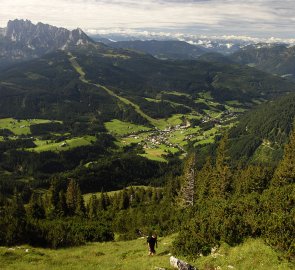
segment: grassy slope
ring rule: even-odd
[[[71,138],[61,142],[56,142],[49,140],[41,140],[36,138],[34,142],[37,146],[34,148],[29,148],[26,150],[31,151],[39,152],[48,151],[52,151],[56,152],[61,151],[65,151],[76,147],[88,145],[93,144],[91,143],[97,139],[93,136],[85,136],[79,137]],[[61,123],[61,121],[56,121],[41,119],[19,120],[11,118],[4,118],[0,120],[0,129],[8,129],[16,135],[31,135],[30,127],[31,125],[42,124],[46,123],[57,122]],[[61,146],[63,142],[67,142],[65,146]],[[3,137],[0,137],[0,141],[4,141]],[[9,138],[12,139],[14,138]]]
[[[206,257],[202,257],[196,261],[196,265],[197,265],[199,269],[218,269],[228,269],[251,270],[288,270],[295,269],[295,264],[289,263],[283,259],[280,258],[278,253],[277,253],[270,247],[265,244],[262,240],[258,239],[248,239],[245,243],[233,248],[223,244],[217,253]]]
[[[1,269],[20,269],[24,270],[43,269],[84,269],[106,270],[110,269],[131,270],[146,270],[155,269],[155,267],[169,267],[169,247],[173,238],[159,239],[159,242],[157,252],[157,256],[149,257],[145,238],[131,241],[125,242],[92,243],[81,247],[57,250],[51,250],[36,248],[23,247],[23,249],[9,250],[6,248],[0,248],[0,261]],[[25,248],[29,248],[29,252],[25,252]]]
[[[26,150],[30,151],[40,152],[49,151],[57,152],[61,151],[65,151],[76,147],[90,145],[96,140],[95,136],[86,136],[82,137],[79,137],[68,139],[62,142],[56,142],[41,140],[35,140],[34,142],[37,146],[34,148],[30,148]],[[62,145],[63,143],[67,143],[63,146]]]
[[[101,195],[101,192],[96,192],[94,193],[88,193],[83,195],[84,200],[86,204],[89,202],[90,198],[93,194],[96,195],[99,199]],[[139,189],[147,189],[150,187],[146,186],[129,186],[131,187],[126,187],[126,189],[130,189],[132,187],[134,190]],[[109,197],[115,196],[114,195],[119,193],[123,191],[121,190],[115,190],[117,191],[112,191],[106,192]]]
[[[146,131],[151,129],[144,126],[143,126],[130,123],[121,121],[116,119],[111,120],[113,121],[107,122],[106,121],[105,126],[108,131],[112,134],[121,136],[126,135],[133,133],[135,133],[141,131]]]
[[[3,118],[5,119],[0,119],[0,129],[8,129],[16,135],[26,135],[31,134],[30,129],[30,125],[38,124],[49,123],[53,121],[41,119],[23,120],[18,120],[11,118]],[[53,122],[57,122],[59,121],[55,121]]]
[[[91,243],[81,247],[56,250],[43,249],[24,246],[19,248],[9,249],[5,247],[0,248],[0,261],[1,269],[20,269],[24,270],[45,269],[94,269],[109,270],[113,269],[128,270],[151,270],[160,267],[171,269],[169,265],[169,253],[173,237],[167,237],[165,238],[159,238],[159,242],[156,256],[150,257],[147,254],[147,246],[144,238],[123,242]],[[231,248],[223,244],[219,251],[213,255],[198,258],[193,264],[197,266],[199,270],[206,269],[228,269],[251,270],[293,270],[295,265],[279,258],[279,254],[263,243],[263,240],[256,240],[249,240],[239,246]]]

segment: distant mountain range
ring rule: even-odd
[[[253,44],[245,47],[231,55],[230,58],[233,61],[237,63],[250,66],[265,71],[269,73],[276,74],[280,76],[287,77],[295,79],[295,46],[290,46],[283,44]]]
[[[107,44],[112,47],[117,48],[129,49],[150,54],[157,58],[164,59],[185,59],[190,60],[199,58],[202,54],[207,53],[205,49],[199,46],[191,45],[185,42],[173,40],[169,41],[160,41],[154,40],[142,41],[139,40],[135,41],[126,41],[112,42]]]
[[[153,45],[157,41],[161,43],[162,42],[170,43],[182,42],[186,44],[185,47],[188,44],[206,52],[217,52],[223,54],[228,55],[234,52],[247,45],[252,44],[252,42],[245,41],[241,40],[213,39],[205,38],[176,38],[157,36],[133,36],[114,34],[107,34],[103,35],[89,35],[93,40],[104,43],[104,44],[118,47],[120,46],[123,48],[129,48],[144,49],[148,44]]]
[[[133,40],[113,41],[97,35],[92,38],[107,45],[116,48],[130,49],[136,51],[150,54],[161,59],[166,59],[199,60],[209,62],[236,63],[253,67],[272,74],[294,79],[295,79],[295,47],[287,44],[275,43],[262,43],[252,44],[252,41],[234,40],[209,40],[205,39],[186,42],[177,40]],[[120,37],[115,36],[114,38],[120,39]],[[133,39],[133,37],[128,38]]]

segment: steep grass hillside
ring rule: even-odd
[[[169,237],[159,238],[157,255],[151,257],[147,255],[147,246],[144,238],[123,242],[94,243],[80,247],[56,250],[43,249],[26,246],[10,248],[4,247],[0,247],[0,261],[1,269],[20,269],[24,270],[45,269],[62,269],[66,270],[73,269],[81,269],[85,270],[89,269],[104,270],[118,269],[123,270],[150,270],[160,268],[170,269],[169,259],[173,237]],[[232,248],[226,245],[222,245],[220,249],[206,257],[201,257],[192,263],[199,269],[225,269],[254,270],[289,270],[294,269],[295,265],[280,258],[279,254],[259,240],[249,240],[239,246]]]

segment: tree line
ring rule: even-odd
[[[22,197],[16,189],[11,199],[7,199],[7,197],[1,197],[0,220],[0,245],[30,244],[34,246],[39,246],[56,248],[80,245],[92,241],[110,241],[114,239],[114,233],[118,234],[120,239],[131,239],[138,236],[138,229],[148,232],[151,228],[156,229],[160,232],[165,233],[169,233],[172,226],[172,215],[176,219],[176,211],[171,210],[169,191],[163,188],[141,187],[131,187],[117,192],[110,197],[107,193],[102,191],[100,194],[92,194],[87,202],[84,201],[78,182],[73,179],[69,179],[65,182],[57,178],[52,180],[50,187],[45,193],[38,190],[33,192],[28,203],[24,204]]]
[[[174,170],[170,170],[161,176],[162,186],[157,188],[133,188],[123,189],[110,196],[105,192],[91,195],[86,204],[83,199],[79,184],[83,184],[79,178],[57,178],[53,180],[47,192],[41,193],[36,189],[32,194],[28,203],[24,206],[20,195],[16,192],[10,200],[4,196],[0,196],[1,208],[1,216],[0,223],[1,231],[0,238],[1,244],[11,245],[18,243],[27,243],[52,247],[70,246],[82,244],[88,241],[104,241],[113,239],[114,233],[118,234],[120,239],[131,239],[138,236],[138,230],[148,233],[151,230],[156,231],[161,235],[178,232],[178,235],[173,245],[175,254],[194,256],[210,253],[211,249],[225,242],[232,246],[238,244],[250,237],[255,238],[259,237],[275,248],[283,251],[286,256],[290,258],[295,255],[294,242],[295,226],[294,222],[295,178],[294,160],[295,156],[295,131],[293,131],[285,148],[283,157],[276,167],[232,161],[229,154],[228,136],[224,136],[220,141],[215,155],[208,158],[202,167],[198,167],[198,157],[195,151],[191,152],[183,163],[181,176],[176,164]]]
[[[220,141],[215,158],[213,160],[209,158],[201,169],[197,169],[195,164],[196,156],[193,152],[185,163],[183,176],[181,180],[178,194],[179,200],[177,206],[187,211],[187,219],[183,221],[180,231],[174,245],[174,249],[177,254],[196,256],[210,253],[212,248],[219,245],[223,242],[233,245],[239,244],[249,237],[259,237],[264,239],[267,243],[284,252],[286,256],[291,257],[295,256],[295,244],[294,240],[295,230],[294,212],[295,190],[295,172],[294,168],[295,150],[295,132],[293,131],[288,142],[285,147],[284,156],[276,168],[258,164],[236,164],[230,161],[228,151],[228,137],[226,136]]]

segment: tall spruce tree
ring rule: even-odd
[[[213,196],[219,198],[227,198],[231,190],[231,181],[232,175],[229,163],[229,157],[227,147],[228,138],[228,134],[225,134],[221,140],[218,147],[217,151],[215,167],[215,174],[212,180],[210,188]]]
[[[274,174],[271,184],[274,186],[282,186],[295,183],[295,126],[292,131],[289,138],[289,142],[285,145],[284,154],[283,158],[279,164]]]
[[[96,195],[94,194],[92,194],[89,200],[87,207],[87,214],[88,218],[93,219],[97,218],[98,214],[99,206],[99,200],[98,200]]]
[[[45,218],[45,211],[43,201],[41,195],[36,193],[37,192],[33,192],[30,199],[27,209],[28,216],[34,219],[41,219]]]
[[[25,239],[26,235],[26,230],[25,232],[26,224],[26,214],[23,202],[21,197],[15,189],[14,194],[14,195],[10,204],[6,209],[6,225],[7,223],[6,230],[6,244],[10,245],[15,244],[23,243]]]
[[[196,173],[195,188],[195,200],[199,200],[202,201],[208,198],[209,194],[210,183],[212,182],[212,177],[214,177],[213,171],[212,162],[211,158],[208,158],[205,163],[201,170]]]
[[[102,210],[106,210],[107,208],[110,204],[110,200],[108,194],[103,191],[102,190],[99,200],[99,208]]]
[[[184,164],[184,171],[181,184],[181,189],[180,193],[181,201],[181,205],[185,207],[193,206],[195,202],[195,189],[196,169],[196,156],[195,152],[191,152],[188,156]]]
[[[294,208],[295,194],[295,128],[293,123],[293,130],[290,135],[289,141],[285,146],[284,156],[276,169],[271,182],[271,186],[263,193],[261,201],[264,213],[263,233],[269,243],[279,249],[285,250],[290,257],[290,258],[295,256],[295,242],[294,238],[295,232],[295,218],[294,220],[295,212]]]
[[[75,180],[71,179],[68,185],[66,193],[66,199],[67,207],[69,215],[83,215],[84,212],[85,214],[85,209],[84,202],[80,189],[77,182]]]
[[[57,206],[57,212],[58,216],[62,217],[67,215],[68,214],[68,210],[66,200],[66,196],[64,190],[61,190],[59,193],[59,198]]]
[[[129,197],[128,193],[126,189],[124,189],[121,193],[120,191],[120,196],[119,207],[121,210],[126,209],[129,207],[130,203]]]
[[[48,205],[48,207],[47,211],[49,216],[53,216],[57,215],[57,211],[59,200],[59,194],[58,179],[53,179],[51,182],[51,184],[49,190],[49,198],[48,196],[49,201],[47,207]]]

